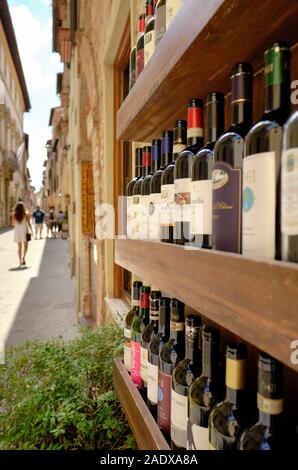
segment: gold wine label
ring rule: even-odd
[[[226,360],[226,385],[230,388],[236,390],[240,390],[245,389],[246,384],[245,377],[245,371],[246,361],[245,359],[241,360],[236,360],[228,358]]]
[[[264,413],[272,415],[277,415],[282,413],[283,412],[283,408],[284,400],[282,399],[274,399],[266,398],[261,395],[258,392],[257,397],[257,405],[259,410]]]
[[[170,330],[173,331],[184,331],[185,327],[185,326],[184,322],[175,322],[171,321],[170,324]]]
[[[208,450],[213,450],[213,451],[217,450],[217,448],[216,450],[210,442],[208,444]]]

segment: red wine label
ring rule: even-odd
[[[141,18],[139,18],[138,32],[141,33],[145,31],[145,16]]]
[[[160,429],[166,434],[170,434],[171,422],[171,403],[172,381],[172,375],[165,374],[159,371],[158,386],[158,401],[157,422]]]
[[[137,51],[136,68],[136,77],[138,78],[143,70],[144,68],[144,48]]]
[[[212,177],[213,197],[213,249],[231,252],[241,253],[241,229],[242,207],[241,201],[242,199],[242,170],[239,168],[234,169],[228,164],[221,162],[215,162],[213,169]]]
[[[140,295],[140,307],[143,308],[149,308],[149,293],[147,292],[141,292]]]
[[[203,133],[202,114],[203,112],[201,108],[197,107],[191,107],[189,108],[188,109],[188,116],[187,121],[188,125],[187,132],[187,136],[188,138],[195,137],[203,137]]]
[[[134,341],[131,341],[131,376],[133,381],[138,388],[142,387],[141,386],[141,348],[140,344]]]

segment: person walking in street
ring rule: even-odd
[[[22,202],[19,202],[16,206],[14,210],[13,217],[13,221],[15,226],[14,231],[14,241],[18,246],[18,253],[20,268],[26,265],[26,260],[25,260],[28,249],[28,238],[29,228],[32,234],[32,228],[29,214]]]
[[[65,215],[64,217],[64,212],[61,210],[60,210],[57,216],[57,220],[58,232],[61,237],[62,235],[62,227],[64,219]]]
[[[50,207],[49,214],[49,230],[52,238],[56,238],[56,216],[54,207]]]
[[[39,233],[39,238],[42,239],[43,224],[44,222],[45,213],[41,210],[39,206],[38,205],[35,211],[34,211],[32,215],[35,221],[35,238],[36,240]]]

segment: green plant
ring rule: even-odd
[[[112,358],[122,353],[122,336],[120,328],[114,325],[109,325],[95,330],[83,329],[81,337],[67,343],[60,339],[47,342],[29,342],[7,353],[5,365],[0,366],[0,449],[112,449],[135,448],[135,443],[113,390],[112,381]]]

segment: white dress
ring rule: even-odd
[[[14,230],[14,242],[17,243],[25,242],[26,240],[26,236],[28,231],[28,227],[26,217],[24,217],[24,219],[20,222],[16,222],[16,224]]]

